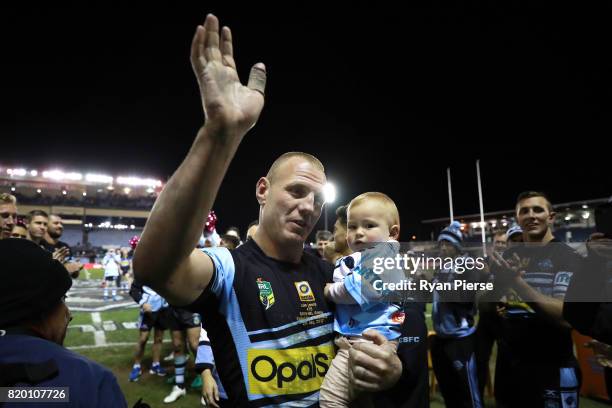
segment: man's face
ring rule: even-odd
[[[34,239],[41,239],[45,234],[47,230],[48,218],[44,216],[40,215],[35,215],[32,219],[28,226],[28,231],[30,236]]]
[[[453,244],[448,241],[444,240],[440,240],[439,243],[440,256],[444,258],[447,257],[453,258],[457,256],[459,253],[457,249]]]
[[[529,237],[530,241],[538,241],[544,238],[550,227],[554,219],[555,213],[550,211],[548,208],[548,203],[546,199],[542,197],[531,197],[520,201],[517,205],[517,220],[524,233]]]
[[[62,301],[51,314],[48,321],[50,338],[48,340],[52,341],[59,345],[63,345],[67,330],[69,324],[72,319],[71,313],[66,304]]]
[[[523,242],[523,237],[521,233],[514,233],[507,241],[507,247],[509,248],[519,243]]]
[[[302,245],[310,233],[320,216],[324,202],[323,189],[326,182],[325,174],[309,162],[299,157],[294,157],[283,162],[276,171],[275,177],[266,190],[262,189],[262,180],[258,184],[258,198],[263,207],[261,225],[273,241],[280,242],[291,242]]]
[[[347,233],[347,240],[349,248],[354,252],[363,250],[371,245],[389,240],[391,232],[391,227],[384,213],[383,207],[373,200],[366,200],[350,207],[348,212]]]
[[[14,225],[16,221],[17,214],[17,210],[15,205],[10,203],[4,203],[0,205],[0,228],[1,226],[0,235],[0,239],[9,238],[11,234]]]
[[[15,225],[11,233],[10,237],[13,238],[27,239],[27,230],[24,226],[20,225]]]
[[[55,215],[51,215],[49,218],[48,226],[47,227],[47,231],[50,237],[54,239],[59,239],[63,233],[63,229],[64,229],[61,217]]]
[[[341,220],[336,220],[334,227],[334,236],[335,248],[336,252],[343,253],[347,250],[348,246],[347,241],[347,228],[339,221]]]
[[[316,247],[317,251],[319,254],[319,256],[323,257],[324,248],[328,245],[330,241],[326,239],[320,239],[316,241]]]
[[[493,242],[494,246],[494,250],[499,253],[501,253],[506,249],[507,243],[507,239],[505,233],[503,234],[497,234],[494,236],[494,240]]]

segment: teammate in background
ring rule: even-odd
[[[215,366],[215,362],[210,343],[206,332],[202,327],[200,335],[195,364],[195,371],[200,374],[203,384],[201,402],[203,406],[219,407],[218,403],[226,403],[227,395],[220,380]]]
[[[120,266],[120,274],[118,277],[118,285],[123,293],[127,293],[130,287],[129,274],[132,268],[131,263],[131,258],[127,249],[121,249]]]
[[[498,407],[528,407],[577,406],[580,383],[580,370],[574,354],[570,326],[563,318],[562,312],[565,295],[575,273],[579,273],[583,261],[574,250],[554,238],[552,231],[555,213],[549,199],[541,192],[527,191],[518,196],[516,204],[516,218],[522,230],[523,245],[512,244],[502,257],[494,255],[492,269],[495,279],[495,290],[505,289],[506,301],[503,308],[499,308],[500,330],[495,379],[495,396]]]
[[[154,329],[154,340],[152,348],[152,365],[148,373],[160,376],[165,376],[166,372],[160,365],[161,350],[168,310],[168,304],[162,297],[150,288],[142,286],[142,296],[139,304],[141,308],[139,320],[139,327],[140,333],[138,342],[136,348],[133,367],[128,380],[132,382],[138,381],[142,373],[141,364],[145,349],[151,330]]]
[[[434,290],[432,306],[432,320],[436,335],[433,339],[431,346],[432,365],[447,407],[469,407],[478,408],[483,407],[478,384],[475,348],[475,318],[477,311],[474,293],[450,293]],[[462,246],[463,236],[460,222],[454,221],[448,227],[444,228],[438,238],[441,259],[449,259],[468,258]],[[441,268],[434,273],[434,281],[442,283],[453,282],[457,279],[466,279],[470,281],[480,281],[480,270],[471,270],[459,271],[452,267],[450,268]]]
[[[104,284],[103,297],[104,301],[108,301],[108,286],[113,284],[112,291],[112,300],[117,300],[117,281],[119,274],[120,263],[120,259],[115,250],[116,249],[109,249],[101,262],[104,268]]]

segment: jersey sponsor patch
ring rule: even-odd
[[[275,299],[273,291],[270,282],[265,281],[261,278],[257,278],[257,283],[259,291],[259,298],[266,311],[275,304]]]
[[[315,298],[311,288],[308,282],[306,281],[301,281],[299,282],[294,282],[294,284],[297,290],[300,300],[304,302],[314,302]]]
[[[405,313],[402,311],[397,311],[393,313],[390,318],[393,323],[395,323],[400,324],[404,322],[405,318]]]
[[[570,272],[559,272],[555,275],[554,284],[557,285],[564,285],[566,286],[570,284],[571,278],[573,274]]]
[[[281,395],[305,393],[319,390],[334,356],[334,350],[332,345],[317,346],[279,350],[271,349],[249,349],[247,354],[248,364],[248,374],[249,392],[253,394],[274,395]]]

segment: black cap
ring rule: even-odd
[[[23,239],[8,238],[0,241],[0,304],[0,329],[19,325],[30,320],[35,319],[56,306],[72,285],[72,281],[63,265],[52,257],[51,253],[43,249],[33,242]]]

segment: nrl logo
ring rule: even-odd
[[[275,302],[275,298],[273,292],[270,282],[265,281],[261,278],[257,278],[257,283],[259,291],[259,298],[266,311],[272,306],[273,306]]]

